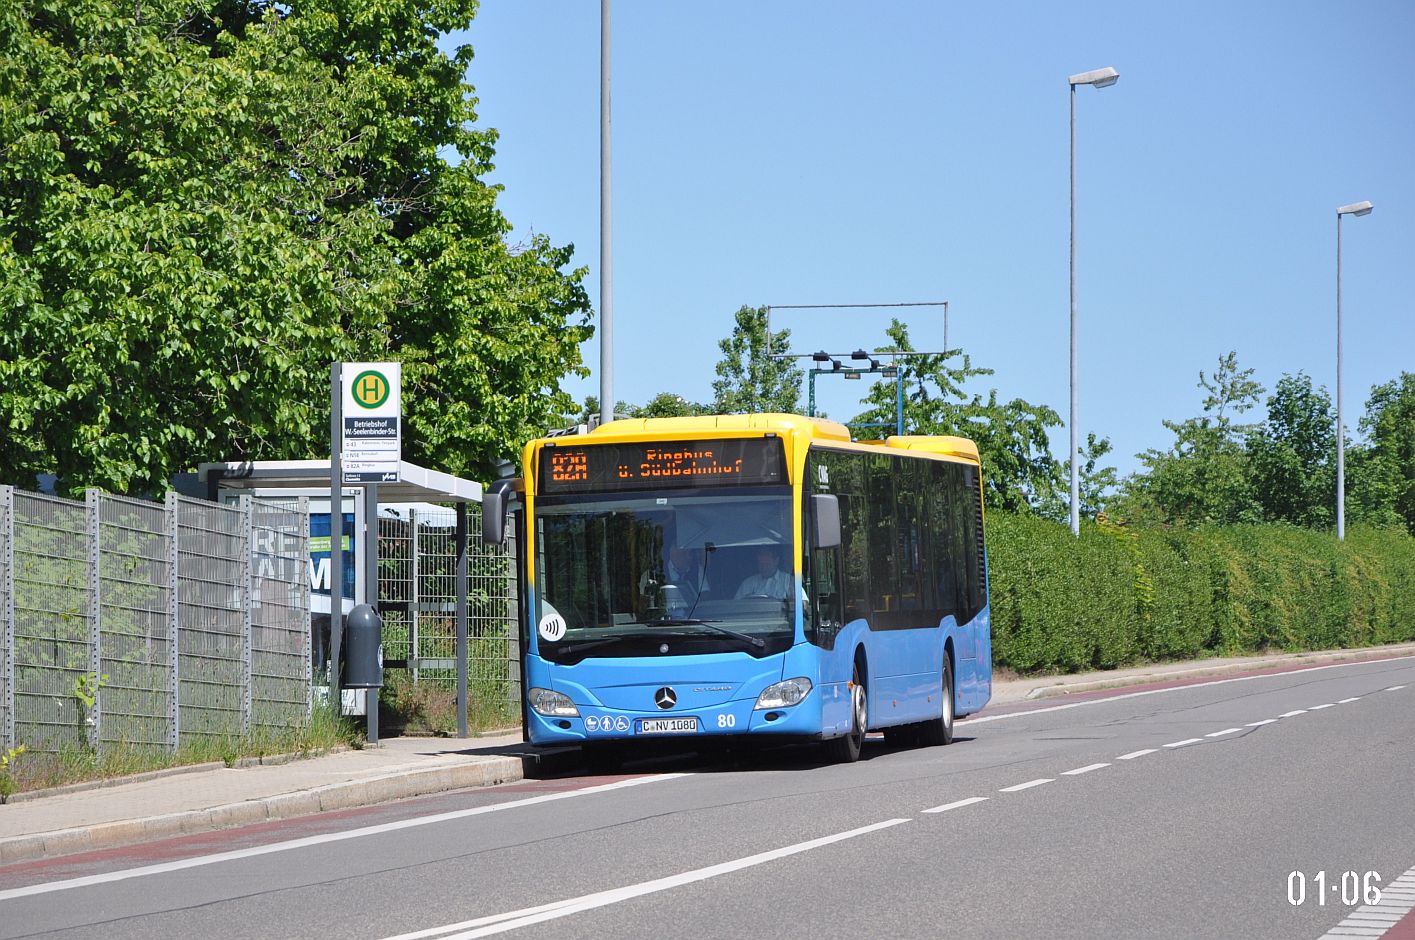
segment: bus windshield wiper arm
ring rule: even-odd
[[[722,626],[717,621],[689,618],[682,618],[662,617],[648,622],[653,625],[676,626],[702,626],[720,634],[738,639],[749,644],[755,648],[761,648],[765,646],[765,642],[759,637],[744,633]]]
[[[637,635],[615,635],[613,636],[596,638],[573,643],[563,643],[553,648],[560,656],[588,650],[630,639],[637,638]]]

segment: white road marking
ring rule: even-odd
[[[663,878],[539,906],[387,938],[385,940],[421,940],[439,935],[445,940],[471,940],[512,930],[708,879],[804,852],[911,821],[905,818],[896,818],[836,834]]]
[[[1415,906],[1415,869],[1411,869],[1380,887],[1380,899],[1378,904],[1367,904],[1348,913],[1345,919],[1325,934],[1322,939],[1343,937],[1382,936],[1409,914]]]
[[[1190,738],[1179,741],[1165,744],[1162,747],[1169,748],[1176,748],[1196,743],[1201,743],[1203,739],[1199,738]]]
[[[1110,763],[1094,763],[1075,769],[1063,772],[1062,775],[1079,775],[1110,766]]]
[[[970,797],[961,800],[927,809],[923,810],[924,813],[940,813],[985,801],[990,798],[985,797]]]
[[[1215,738],[1242,731],[1242,728],[1234,727],[1211,733],[1206,734],[1205,737],[1210,738]]]
[[[1148,754],[1155,753],[1157,749],[1151,748],[1147,748],[1121,755],[1116,759],[1121,760],[1131,760]]]
[[[1247,724],[1246,727],[1256,727],[1263,726],[1268,724],[1275,723],[1277,719],[1271,718],[1253,722]]]
[[[1345,704],[1353,702],[1360,700],[1361,696],[1355,696],[1339,700],[1337,704]]]
[[[1287,677],[1297,674],[1337,668],[1381,664],[1411,660],[1414,656],[1396,656],[1387,658],[1328,664],[1279,672],[1226,678],[1156,689],[1149,689],[1075,702],[1003,714],[967,718],[963,724],[973,725],[1101,704],[1132,698],[1176,692],[1238,682]],[[1387,688],[1386,692],[1405,688],[1404,684]]]
[[[1298,715],[1305,714],[1307,710],[1303,709],[1297,709],[1285,713],[1279,716],[1279,718],[1287,718],[1294,717]]]
[[[1312,706],[1308,710],[1313,711],[1320,710],[1332,707],[1335,707],[1336,703],[1325,703],[1320,705]]]
[[[0,901],[101,884],[215,864],[445,822],[463,818],[690,776],[686,773],[671,773],[640,777],[576,790],[564,791],[518,800],[408,819],[350,830],[335,832],[135,868],[27,886],[0,892]]]
[[[998,792],[1009,793],[1016,792],[1053,782],[1055,778],[1041,778],[1005,788],[1000,788]]]

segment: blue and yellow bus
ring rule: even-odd
[[[954,719],[982,708],[991,695],[991,652],[980,467],[976,445],[956,437],[893,436],[878,442],[855,442],[841,424],[784,413],[614,421],[581,436],[535,439],[524,449],[524,479],[488,491],[483,507],[483,539],[502,542],[513,502],[521,552],[524,716],[527,738],[533,745],[604,745],[671,736],[819,739],[834,761],[858,760],[866,732],[880,730],[894,742],[936,745],[952,741]]]

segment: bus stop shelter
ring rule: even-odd
[[[355,528],[362,536],[362,558],[356,559],[361,575],[355,579],[355,597],[340,602],[340,622],[347,604],[367,603],[378,610],[378,507],[380,503],[452,503],[455,514],[456,583],[455,602],[458,731],[461,737],[468,736],[468,533],[467,504],[481,502],[483,487],[476,482],[400,460],[396,479],[341,487],[342,499],[355,498]],[[247,493],[273,499],[331,493],[331,460],[241,461],[205,463],[198,466],[197,483],[204,488],[206,497],[216,503]],[[330,613],[333,620],[335,596],[342,596],[342,585],[330,584]],[[330,507],[331,515],[344,507]]]

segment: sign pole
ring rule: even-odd
[[[364,553],[366,561],[365,576],[365,602],[377,613],[378,609],[378,487],[376,481],[365,484],[365,528]],[[367,741],[371,744],[379,743],[379,718],[378,709],[380,690],[376,688],[365,689],[367,729]]]
[[[360,485],[364,489],[363,538],[360,550],[364,555],[362,572],[364,585],[362,601],[378,612],[378,483],[398,482],[401,470],[401,362],[358,362],[339,364],[338,420],[334,428],[338,435],[336,487],[346,483]],[[369,743],[378,742],[378,695],[376,690],[371,702],[365,696],[365,710]]]
[[[341,370],[343,364],[334,362],[331,366],[331,447],[330,510],[330,638],[329,693],[336,716],[342,716],[342,700],[340,690],[340,659],[342,651],[343,554],[342,471],[341,455],[343,438]]]

